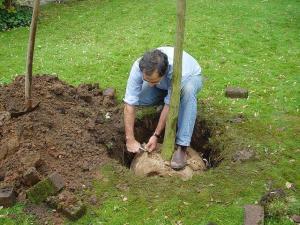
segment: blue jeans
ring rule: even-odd
[[[176,143],[177,145],[188,146],[190,145],[192,135],[197,114],[197,93],[201,90],[202,86],[202,79],[201,74],[197,76],[192,76],[188,78],[181,83],[181,90],[179,110],[178,125],[177,123]],[[158,88],[154,86],[154,87],[149,86],[147,82],[143,82],[142,91],[139,97],[139,106],[145,106],[156,105],[162,103],[164,98],[167,94],[167,91]]]

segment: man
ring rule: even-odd
[[[126,146],[129,152],[139,152],[140,143],[135,138],[134,133],[135,111],[135,106],[146,106],[155,105],[163,102],[164,106],[160,115],[159,121],[154,133],[150,138],[146,146],[149,151],[153,151],[157,145],[157,141],[161,134],[165,126],[169,109],[171,90],[171,82],[173,71],[173,65],[174,47],[161,47],[147,52],[133,64],[127,84],[126,92],[124,100],[125,104],[124,111],[124,118],[126,141]],[[185,167],[187,158],[186,149],[190,144],[196,118],[197,110],[197,94],[200,90],[202,86],[201,67],[193,57],[187,53],[183,51],[182,64],[182,70],[181,91],[178,122],[177,126],[176,141],[177,149],[173,154],[170,166],[174,169],[181,169]]]

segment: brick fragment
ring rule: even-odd
[[[299,222],[300,224],[300,215],[293,215],[291,218],[294,222],[298,224]]]
[[[39,182],[26,191],[27,196],[30,201],[37,204],[38,203],[45,201],[49,196],[54,195],[65,187],[65,183],[61,175],[56,172],[54,172],[45,179]]]
[[[16,201],[16,196],[14,190],[14,188],[12,187],[3,187],[1,188],[0,189],[0,206],[6,207],[10,207],[14,205]]]
[[[248,205],[244,206],[245,211],[244,218],[244,225],[260,225],[264,224],[264,210],[262,206],[258,205]]]
[[[56,191],[52,183],[48,178],[45,179],[39,182],[33,186],[29,189],[28,189],[26,193],[27,197],[30,201],[31,202],[37,204],[42,202],[46,200],[47,198],[48,197],[55,194],[56,192]]]
[[[29,186],[30,186],[34,185],[40,181],[40,177],[38,172],[35,167],[32,167],[28,168],[26,172],[25,172],[23,176],[24,180],[24,183]]]
[[[246,89],[241,88],[237,87],[227,87],[225,90],[225,96],[231,98],[248,98],[248,90]]]
[[[53,185],[55,189],[56,192],[58,192],[64,188],[65,186],[65,182],[62,176],[56,172],[53,173],[48,177],[50,181]]]
[[[61,210],[64,215],[68,218],[72,220],[76,220],[83,216],[84,215],[86,211],[86,208],[81,201],[75,202],[77,203],[62,206]]]

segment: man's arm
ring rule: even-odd
[[[160,135],[164,128],[166,124],[167,117],[169,110],[169,105],[164,105],[163,109],[160,115],[159,121],[156,130],[155,128],[155,133],[159,135]]]
[[[124,110],[124,124],[125,128],[126,146],[128,151],[133,152],[137,152],[139,151],[140,143],[135,140],[134,131],[135,113],[135,106],[125,103]]]
[[[155,134],[160,135],[161,135],[162,132],[166,124],[166,122],[169,110],[169,105],[165,104],[163,109],[160,115],[159,121],[157,126],[155,130]],[[158,139],[158,137],[157,137],[153,134],[150,138],[146,146],[150,151],[152,151],[156,148]]]

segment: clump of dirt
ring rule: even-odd
[[[66,183],[66,189],[75,193],[88,186],[95,177],[98,167],[111,160],[110,156],[119,151],[125,149],[122,110],[115,102],[113,89],[104,94],[97,84],[83,84],[77,87],[70,86],[56,77],[45,75],[33,77],[33,103],[41,102],[39,106],[35,111],[16,118],[10,118],[9,112],[24,111],[24,76],[17,76],[13,83],[0,87],[0,186],[14,186],[20,200],[25,199],[25,191],[29,188],[24,175],[29,168],[35,167],[41,179],[55,171],[62,175]],[[119,161],[122,154],[117,154]]]

